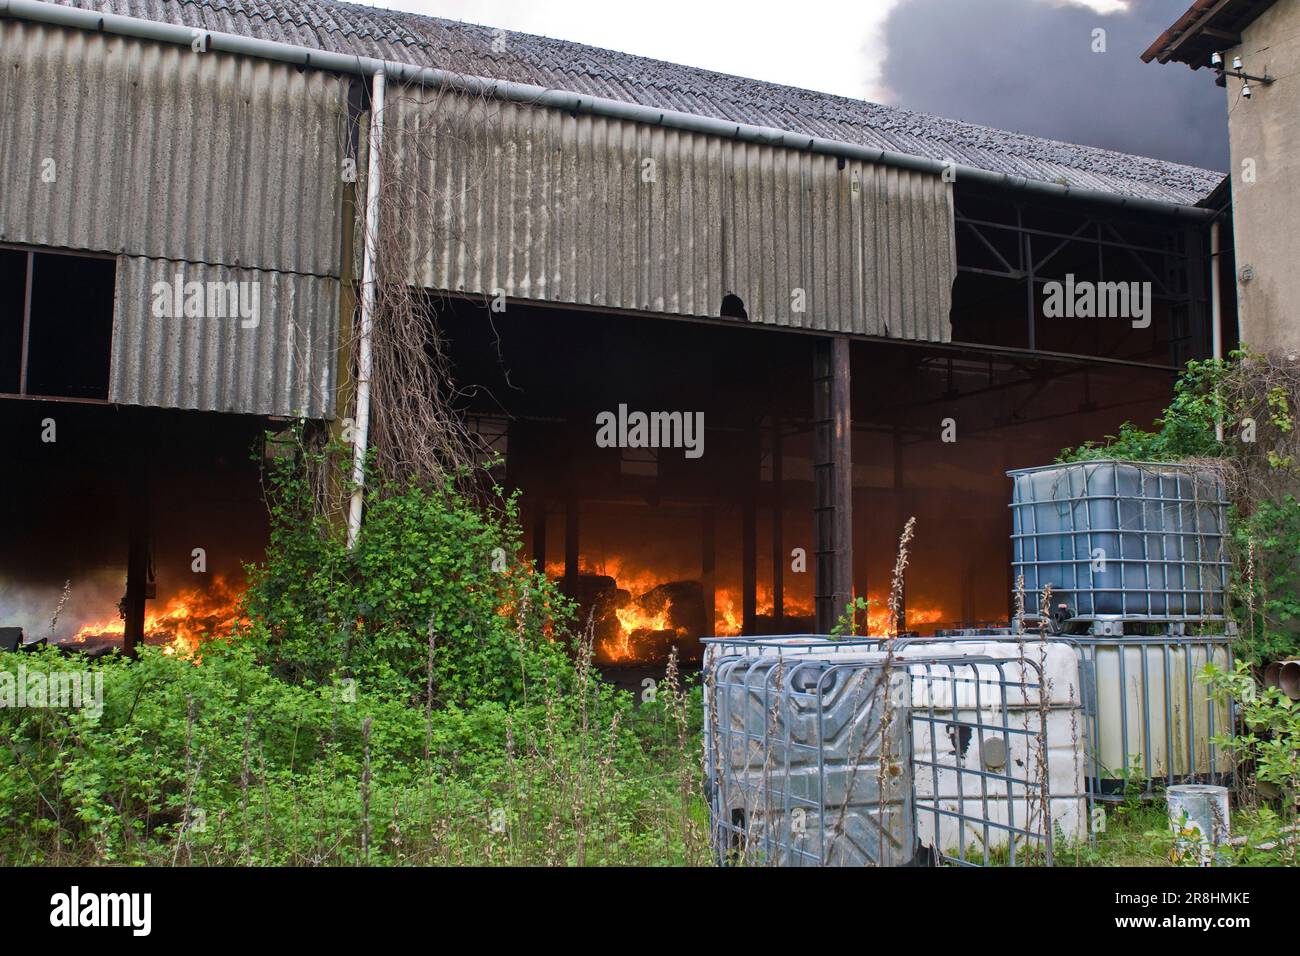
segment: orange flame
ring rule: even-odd
[[[717,636],[739,636],[743,630],[743,597],[741,592],[728,589],[717,589],[715,604],[715,630]],[[783,599],[783,616],[787,618],[813,618],[814,611],[811,605],[787,595]],[[756,590],[756,614],[760,617],[773,617],[776,610],[772,589],[758,586]]]
[[[867,635],[872,636],[887,636],[893,633],[894,623],[888,608],[887,601],[875,598],[867,614]],[[920,630],[927,626],[947,621],[947,615],[941,609],[919,609],[908,606],[905,617],[906,630]]]
[[[160,609],[145,612],[145,641],[151,644],[162,644],[164,653],[190,657],[196,654],[203,639],[224,633],[241,620],[239,601],[242,593],[217,575],[208,588],[194,588],[182,590],[165,602]],[[124,636],[125,622],[120,616],[82,625],[72,639],[82,644],[94,637],[120,638]]]
[[[635,567],[620,557],[610,557],[598,563],[583,558],[579,564],[583,575],[601,575],[613,579],[618,589],[630,596],[621,606],[611,609],[618,626],[596,637],[595,656],[600,663],[613,664],[650,660],[666,651],[665,642],[675,637],[687,640],[706,635],[688,633],[689,628],[674,623],[673,602],[670,597],[652,594],[661,586],[683,580],[683,576]],[[743,630],[743,597],[739,588],[718,587],[715,591],[714,633],[719,636],[739,636]],[[878,636],[889,634],[891,621],[885,600],[874,595],[865,623],[865,633]],[[920,606],[907,609],[906,620],[908,630],[921,630],[949,619],[941,608]],[[813,618],[814,610],[810,601],[787,594],[783,602],[783,615],[788,620]],[[756,616],[771,618],[775,612],[772,587],[759,584],[756,590]],[[563,574],[563,565],[557,561],[547,564],[547,572],[556,578]]]
[[[626,591],[631,595],[631,601],[614,611],[620,630],[617,636],[603,640],[596,649],[598,658],[609,663],[624,663],[638,660],[653,652],[653,647],[643,646],[658,643],[657,639],[669,634],[682,639],[690,637],[686,628],[672,624],[674,603],[671,598],[664,596],[661,603],[647,603],[643,600],[657,588],[680,578],[647,571],[633,571],[620,559],[614,558],[605,561],[597,572],[613,577],[619,589]]]

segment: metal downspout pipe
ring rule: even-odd
[[[363,258],[356,386],[356,418],[354,429],[352,488],[348,519],[347,544],[349,551],[355,546],[360,530],[363,510],[365,471],[370,411],[370,383],[372,371],[371,339],[376,292],[376,246],[379,228],[379,198],[381,182],[380,159],[384,121],[385,72],[378,70],[373,74],[368,142],[367,178],[363,240]]]
[[[1210,226],[1210,284],[1212,339],[1212,358],[1218,362],[1223,358],[1222,333],[1221,284],[1221,225],[1217,218]],[[1216,439],[1222,443],[1224,435],[1224,424],[1221,417],[1216,422]]]

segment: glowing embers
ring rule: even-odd
[[[240,621],[239,602],[242,592],[219,576],[214,576],[209,586],[183,589],[165,601],[150,602],[156,606],[146,611],[145,642],[150,645],[162,645],[165,653],[193,656],[203,640],[228,634],[232,626]],[[120,646],[125,630],[125,623],[120,614],[81,625],[67,644],[74,645]]]

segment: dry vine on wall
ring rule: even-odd
[[[494,111],[490,100],[427,86],[389,84],[386,88],[380,156],[381,168],[377,221],[372,227],[365,220],[368,129],[358,136],[357,176],[354,184],[354,270],[360,302],[364,241],[371,240],[375,257],[374,303],[370,329],[371,351],[369,446],[375,476],[400,484],[412,481],[439,489],[450,483],[485,504],[495,503],[484,467],[493,457],[484,440],[466,424],[463,412],[468,394],[454,383],[447,344],[439,324],[439,312],[449,304],[445,295],[430,288],[437,264],[448,248],[461,255],[469,246],[460,239],[458,224],[476,209],[486,172],[486,151],[473,141],[492,137]],[[343,342],[356,373],[360,327],[359,305],[348,342]],[[447,156],[456,156],[455,170],[445,169]]]

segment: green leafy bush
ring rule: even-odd
[[[317,514],[302,472],[282,467],[271,478],[272,542],[264,562],[251,570],[242,623],[230,636],[205,642],[193,661],[146,646],[135,661],[112,656],[96,661],[54,651],[0,655],[0,670],[102,678],[102,708],[0,707],[0,864],[211,864],[215,865],[697,863],[708,860],[700,789],[698,689],[682,689],[672,668],[654,700],[637,707],[593,672],[590,641],[570,634],[568,606],[547,580],[520,561],[513,507],[482,511],[452,489],[372,485],[362,535],[349,551],[342,526]]]
[[[1300,865],[1300,833],[1297,829],[1297,810],[1300,799],[1300,705],[1274,687],[1260,691],[1248,665],[1242,660],[1230,671],[1209,663],[1203,677],[1215,699],[1232,701],[1237,709],[1239,726],[1235,732],[1216,736],[1215,745],[1231,750],[1242,770],[1250,773],[1254,787],[1241,789],[1248,799],[1233,824],[1240,838],[1230,852],[1235,862],[1244,865]]]
[[[571,607],[550,581],[519,559],[519,535],[512,501],[499,516],[477,508],[453,488],[395,487],[382,481],[371,487],[360,537],[349,551],[343,523],[315,513],[311,489],[301,470],[281,465],[270,478],[272,534],[265,562],[252,569],[245,604],[248,623],[239,636],[259,649],[276,674],[292,682],[323,684],[348,679],[385,694],[422,702],[432,690],[434,704],[520,701],[528,684],[567,668],[565,649],[554,639],[568,634]]]
[[[699,862],[703,853],[697,791],[679,788],[677,768],[693,774],[694,757],[676,747],[676,714],[689,706],[685,695],[633,714],[630,699],[588,675],[575,685],[539,687],[535,704],[510,706],[495,702],[423,710],[383,695],[295,685],[278,678],[237,641],[208,643],[198,664],[146,647],[136,662],[113,657],[94,663],[48,651],[20,657],[27,671],[100,673],[104,680],[103,711],[0,708],[0,863],[272,864],[535,863],[594,862]]]
[[[1236,568],[1233,587],[1242,634],[1238,654],[1257,664],[1300,655],[1300,501],[1293,495],[1287,495],[1280,501],[1261,501],[1244,517],[1234,508],[1231,522]]]
[[[1102,459],[1154,462],[1170,462],[1190,458],[1222,457],[1227,447],[1216,438],[1216,422],[1225,417],[1224,403],[1220,386],[1230,367],[1221,360],[1191,361],[1175,383],[1174,397],[1164,414],[1155,421],[1155,430],[1147,431],[1124,421],[1117,434],[1100,441],[1089,441],[1078,447],[1063,450],[1057,460],[1063,462]]]
[[[1231,672],[1211,664],[1207,666],[1205,678],[1210,689],[1219,700],[1228,699],[1235,703],[1244,732],[1216,737],[1216,745],[1226,747],[1251,762],[1256,780],[1269,785],[1269,789],[1278,793],[1287,805],[1293,806],[1300,795],[1300,705],[1275,688],[1259,690],[1246,662],[1239,662]]]

